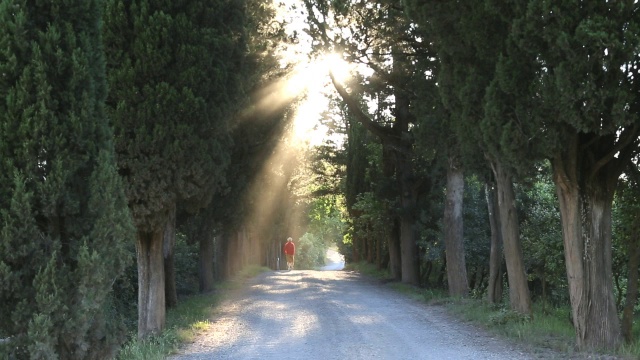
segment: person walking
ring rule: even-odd
[[[286,258],[288,270],[293,270],[294,266],[295,246],[293,242],[291,237],[288,237],[287,242],[284,246],[284,251]]]

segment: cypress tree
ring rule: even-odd
[[[103,1],[0,1],[0,144],[0,320],[0,337],[9,337],[0,357],[83,359],[111,357],[121,334],[122,325],[112,303],[112,286],[127,264],[125,245],[130,240],[133,230],[120,179],[116,172],[111,130],[104,109],[106,90],[104,59],[100,32]]]
[[[223,186],[224,172],[229,162],[229,138],[226,121],[238,104],[245,51],[245,2],[224,0],[138,1],[108,0],[105,22],[105,41],[110,92],[107,102],[110,116],[114,123],[119,172],[125,180],[125,189],[137,230],[139,336],[143,337],[163,330],[165,320],[165,290],[163,251],[163,233],[171,211],[178,206],[194,210],[207,205],[213,195]]]
[[[515,196],[512,178],[518,174],[518,167],[526,169],[533,164],[525,157],[518,162],[511,162],[510,152],[530,150],[510,136],[513,126],[501,126],[511,121],[510,114],[497,111],[486,117],[486,89],[493,79],[497,62],[504,50],[508,29],[507,24],[485,0],[460,4],[453,1],[407,0],[419,25],[427,29],[438,51],[437,57],[441,67],[436,75],[444,105],[451,115],[449,125],[460,143],[465,163],[478,169],[477,164],[490,165],[496,179],[496,191],[501,205],[499,209],[500,230],[504,243],[504,250],[509,282],[510,301],[513,310],[529,315],[532,311],[515,208]],[[488,160],[488,164],[477,155],[481,154]]]
[[[615,348],[622,340],[614,295],[612,267],[612,204],[619,177],[638,152],[640,141],[640,78],[638,50],[640,46],[640,5],[635,1],[610,2],[540,1],[530,0],[517,11],[512,22],[512,53],[499,64],[500,89],[511,97],[523,92],[527,97],[518,96],[517,111],[530,117],[527,122],[539,130],[532,142],[545,137],[542,150],[551,163],[562,216],[563,236],[570,298],[578,348]],[[534,75],[529,82],[514,83],[514,74],[522,73],[523,61]]]

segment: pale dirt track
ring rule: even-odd
[[[272,272],[261,274],[221,306],[217,315],[212,319],[210,328],[201,334],[194,343],[186,345],[173,359],[247,359],[274,360],[295,359],[316,360],[339,359],[353,360],[358,359],[520,359],[549,358],[547,354],[531,355],[489,335],[484,331],[452,318],[440,306],[429,306],[403,296],[374,280],[365,279],[354,273],[342,271],[294,271]]]

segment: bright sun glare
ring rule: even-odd
[[[257,198],[250,210],[247,221],[257,233],[270,233],[279,212],[274,210],[283,204],[283,200],[291,197],[289,184],[305,153],[303,149],[323,144],[327,140],[333,140],[337,145],[346,140],[343,134],[328,135],[328,129],[320,123],[324,112],[331,112],[329,96],[335,90],[329,74],[331,70],[335,80],[343,83],[347,81],[351,72],[361,72],[357,66],[352,67],[338,54],[326,54],[309,60],[312,51],[311,40],[305,34],[306,16],[299,10],[304,8],[301,0],[278,0],[275,4],[279,15],[275,22],[287,24],[285,31],[290,35],[296,32],[300,35],[297,42],[282,43],[278,55],[281,60],[281,69],[291,69],[287,76],[275,80],[260,91],[256,96],[257,102],[246,109],[243,119],[248,119],[272,116],[282,116],[291,120],[291,126],[275,146],[258,171],[253,188]],[[295,212],[288,221],[289,232],[296,229],[303,223],[304,212]],[[293,104],[293,113],[284,110]]]
[[[294,121],[294,136],[297,141],[312,146],[322,144],[327,136],[327,129],[322,127],[319,121],[324,111],[328,110],[330,105],[326,95],[334,91],[329,75],[330,70],[338,82],[344,83],[350,77],[351,66],[338,54],[323,54],[309,61],[309,55],[312,51],[312,39],[306,34],[307,22],[307,17],[304,10],[305,6],[302,0],[272,0],[277,13],[276,20],[285,24],[285,32],[290,35],[297,34],[297,42],[281,47],[280,54],[282,66],[295,66],[287,81],[278,92],[280,99],[264,100],[271,104],[298,99]]]
[[[326,129],[319,122],[322,113],[327,110],[329,103],[327,93],[332,90],[333,86],[330,81],[329,72],[333,73],[337,81],[342,82],[346,81],[350,75],[349,65],[338,54],[326,54],[313,61],[298,66],[289,79],[286,91],[293,97],[303,96],[303,100],[298,104],[294,121],[294,135],[297,140],[312,145],[320,145],[326,137]]]

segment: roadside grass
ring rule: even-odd
[[[615,356],[619,359],[640,359],[640,340],[622,346],[615,352],[600,352],[578,353],[575,347],[575,335],[573,326],[571,322],[571,312],[569,307],[551,308],[540,303],[534,303],[533,308],[534,316],[530,319],[513,311],[509,310],[508,298],[504,300],[502,304],[492,305],[482,299],[474,298],[451,298],[446,291],[441,289],[426,289],[396,282],[390,282],[386,285],[404,295],[431,305],[444,306],[453,316],[481,327],[496,335],[513,341],[529,348],[532,352],[549,350],[565,355],[570,358],[576,358],[584,356],[590,358],[601,358],[597,356]],[[362,263],[348,264],[346,269],[355,271],[367,276],[375,278],[386,282],[390,277],[388,272],[377,269],[374,265]],[[634,339],[640,339],[640,330],[637,326],[634,330]]]
[[[167,310],[166,326],[162,334],[143,340],[138,340],[135,333],[130,334],[130,340],[123,345],[117,357],[118,360],[161,360],[174,353],[181,344],[191,342],[202,332],[208,329],[210,325],[209,319],[215,314],[216,308],[229,292],[242,286],[245,281],[265,271],[271,271],[267,267],[251,266],[242,270],[230,280],[216,284],[214,291],[210,293],[195,295],[180,299],[176,308]]]
[[[640,359],[640,340],[638,340],[630,344],[626,344],[622,346],[619,352],[621,354],[630,358],[636,359]],[[638,339],[639,334],[635,330],[634,333],[634,339]]]
[[[344,270],[347,271],[353,271],[372,277],[382,280],[392,280],[388,271],[384,269],[379,269],[373,264],[368,263],[364,262],[359,262],[357,263],[350,263],[346,264]]]
[[[569,355],[574,353],[575,334],[570,319],[569,310],[561,308],[543,312],[540,304],[534,304],[534,312],[533,319],[508,309],[508,304],[492,305],[482,300],[476,299],[452,299],[445,304],[449,312],[465,320],[481,326],[494,333],[528,346],[532,349],[548,349]]]

